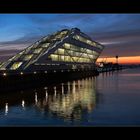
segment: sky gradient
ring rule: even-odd
[[[77,27],[87,34],[92,37],[92,39],[106,46],[102,53],[98,61],[104,60],[101,58],[107,58],[107,61],[114,61],[115,54],[120,57],[119,62],[122,63],[140,63],[140,14],[0,14],[0,61],[4,61],[23,49],[27,47],[33,43],[37,40],[44,36],[65,28],[71,29],[69,28]]]

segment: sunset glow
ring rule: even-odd
[[[127,57],[119,57],[118,61],[120,65],[121,64],[140,64],[140,56],[129,56]],[[116,58],[114,57],[110,58],[108,58],[107,57],[106,62],[111,62],[116,63]],[[97,62],[100,62],[105,60],[105,57],[104,59],[102,58],[98,58]]]

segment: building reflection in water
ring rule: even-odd
[[[5,106],[5,115],[9,114],[8,113],[8,103],[6,103]]]
[[[37,104],[38,103],[37,92],[35,92],[35,104]]]
[[[60,85],[58,85],[52,88],[53,87],[48,87],[46,91],[46,96],[42,101],[41,99],[36,102],[36,107],[43,111],[44,112],[45,110],[45,115],[48,115],[61,117],[65,119],[73,119],[80,120],[82,116],[82,111],[88,111],[88,113],[92,112],[94,109],[96,103],[96,99],[95,78],[91,77],[92,78],[88,78],[81,80],[70,82],[64,83]],[[35,100],[37,100],[37,94],[35,94]]]
[[[57,118],[61,118],[67,120],[79,120],[82,118],[83,112],[87,111],[89,113],[93,111],[95,107],[96,101],[96,90],[95,86],[96,84],[95,77],[90,77],[92,78],[81,79],[83,80],[68,81],[68,82],[55,85],[41,88],[35,90],[33,89],[25,91],[19,92],[14,93],[7,96],[3,95],[5,96],[0,95],[1,102],[0,106],[1,110],[3,108],[2,106],[4,105],[4,114],[8,116],[9,108],[10,106],[10,108],[15,106],[21,108],[22,106],[22,111],[27,111],[29,106],[30,107],[38,114],[43,114],[44,117],[49,118],[55,117]],[[26,107],[25,104],[25,100],[26,102]]]
[[[21,103],[23,110],[25,110],[25,102],[26,101],[22,100],[22,105]]]

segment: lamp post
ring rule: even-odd
[[[116,62],[118,65],[118,55],[116,55]]]

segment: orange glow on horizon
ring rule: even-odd
[[[118,59],[118,63],[121,64],[140,64],[140,56],[129,56],[127,57],[119,57]],[[116,63],[116,58],[114,57],[110,58],[108,58],[107,57],[106,62],[108,62]],[[98,57],[97,62],[102,62],[103,60],[103,58],[99,58]],[[105,61],[105,58],[104,59]]]

